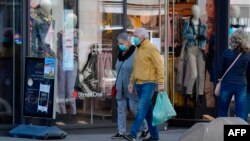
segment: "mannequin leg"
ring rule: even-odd
[[[199,51],[200,53],[198,55],[197,61],[198,67],[197,65],[198,69],[198,83],[199,89],[198,94],[200,95],[204,95],[204,91],[205,79],[205,60],[203,59],[203,55],[201,50]]]
[[[67,75],[66,73],[67,77],[67,98],[69,101],[70,106],[70,110],[72,115],[76,115],[76,100],[73,96],[72,98],[72,92],[73,94],[76,79],[77,75],[77,68],[78,64],[75,60],[74,65],[74,69],[71,71],[67,71]]]
[[[190,75],[189,80],[187,84],[187,87],[186,94],[191,95],[193,94],[193,88],[195,81],[197,78],[197,60],[196,55],[197,47],[192,47],[187,49],[188,60],[187,65],[189,66],[190,70]]]
[[[65,76],[66,74],[64,70],[63,71],[63,66],[62,61],[59,60],[58,65],[58,95],[59,101],[58,99],[59,108],[61,113],[66,114],[65,99],[65,91],[66,85]]]
[[[206,98],[204,94],[205,77],[205,60],[203,58],[203,54],[201,50],[199,50],[198,59],[197,57],[198,71],[198,91],[197,106],[201,106],[205,107],[206,105]]]

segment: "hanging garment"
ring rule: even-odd
[[[105,53],[104,57],[105,63],[103,64],[105,64],[103,69],[104,73],[103,77],[101,78],[100,91],[105,95],[110,95],[111,93],[112,86],[113,86],[115,81],[115,77],[112,72],[113,71],[112,68],[112,54],[110,53]]]
[[[98,90],[98,86],[97,69],[97,64],[96,64],[98,57],[98,55],[94,53],[90,53],[88,59],[88,60],[86,64],[81,72],[79,72],[79,82],[76,82],[76,88],[80,91],[84,93],[88,93],[97,92]]]
[[[168,65],[169,63],[168,70],[168,76],[169,80],[168,85],[168,93],[170,98],[172,98],[173,97],[172,92],[173,94],[173,90],[175,92],[174,94],[174,103],[175,101],[174,105],[182,105],[184,103],[183,96],[182,96],[180,91],[177,91],[177,88],[175,88],[175,91],[173,89],[173,78],[175,82],[175,86],[178,86],[176,85],[177,83],[177,75],[175,71],[173,73],[173,65],[172,61],[173,61],[172,55],[170,55],[168,59]],[[176,62],[176,57],[174,59]]]

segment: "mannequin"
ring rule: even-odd
[[[72,93],[74,92],[75,83],[79,66],[78,55],[79,37],[79,33],[77,29],[75,29],[75,28],[77,24],[77,17],[74,13],[70,13],[65,16],[64,29],[57,34],[58,39],[57,44],[58,71],[58,89],[59,105],[60,111],[62,114],[66,114],[66,104],[67,102],[70,106],[70,114],[72,115],[76,115],[76,101],[75,97],[72,97]]]
[[[51,14],[52,5],[50,0],[41,0],[40,2],[41,12],[46,16],[52,15]]]
[[[31,37],[31,56],[36,57],[50,57],[54,58],[55,56],[55,54],[52,48],[53,48],[52,38],[53,36],[54,21],[51,15],[51,4],[50,0],[41,0],[39,1],[33,0],[31,4],[35,8],[31,8],[31,19],[30,23],[31,27],[31,33],[30,31]]]
[[[156,16],[142,15],[140,17],[140,21],[141,27],[147,28],[148,29],[152,29],[156,28],[157,18]]]
[[[73,13],[69,13],[68,15],[67,13],[65,20],[66,18],[65,23],[65,28],[72,28],[72,29],[76,27],[77,23],[77,16]]]
[[[231,5],[230,8],[230,31],[229,35],[231,36],[233,32],[239,28],[244,28],[244,25],[242,24],[240,24],[240,7],[236,5]]]
[[[233,5],[231,5],[230,8],[230,18],[234,18],[238,19],[240,15],[240,10],[239,6]]]
[[[195,81],[198,87],[198,92],[196,92],[197,96],[196,95],[197,101],[197,105],[199,106],[203,103],[205,104],[204,88],[205,78],[205,60],[204,53],[206,42],[207,27],[206,27],[205,23],[202,23],[200,19],[200,10],[198,5],[193,5],[192,8],[192,15],[189,19],[184,22],[183,31],[183,39],[187,41],[185,45],[185,46],[187,53],[187,67],[185,79],[187,85],[186,86],[186,96],[185,94],[186,101],[194,96],[193,95],[193,90]]]

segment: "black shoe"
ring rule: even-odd
[[[142,131],[142,132],[139,138],[144,138],[148,135],[149,131],[148,130],[146,131]]]
[[[136,139],[129,134],[127,135],[125,135],[122,137],[128,141],[136,141]]]
[[[123,134],[118,133],[116,134],[110,138],[114,139],[122,139],[123,138]]]
[[[160,140],[152,137],[150,137],[146,139],[141,140],[144,141],[156,141]]]

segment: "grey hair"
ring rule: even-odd
[[[144,28],[136,28],[134,33],[141,37],[142,36],[144,36],[144,38],[148,39],[149,37],[147,30]]]
[[[117,40],[130,41],[131,37],[128,33],[122,32],[124,33],[120,33],[117,37]]]
[[[250,51],[250,45],[248,39],[247,33],[242,29],[239,29],[235,31],[230,38],[230,42],[233,44],[235,44],[235,46],[232,46],[233,51],[234,50],[237,50],[241,52],[246,53]]]

